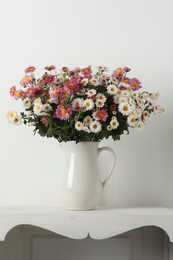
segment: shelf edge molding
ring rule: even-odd
[[[56,207],[0,207],[0,240],[3,241],[11,230],[18,225],[30,225],[45,229],[66,237],[74,239],[84,239],[89,236],[94,239],[106,239],[140,227],[151,226],[155,226],[164,230],[169,237],[171,242],[173,242],[173,208],[155,207],[146,207],[124,208],[100,208],[90,211],[69,211]]]

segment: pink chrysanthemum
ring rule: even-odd
[[[70,89],[68,87],[64,87],[60,89],[60,93],[62,97],[66,97],[70,95]]]
[[[14,86],[13,85],[10,89],[10,95],[13,97],[14,96],[16,91],[16,87]]]
[[[80,86],[78,81],[76,80],[78,79],[71,79],[73,80],[66,81],[64,84],[64,86],[70,89],[71,91],[76,93],[80,91]]]
[[[20,98],[21,98],[21,90],[17,90],[19,91],[15,91],[14,97],[16,100]]]
[[[97,120],[104,121],[105,122],[107,120],[108,114],[106,110],[104,109],[100,109],[96,111],[95,116]]]
[[[124,67],[124,71],[127,72],[131,71],[132,70],[128,67]]]
[[[126,77],[124,77],[122,81],[123,82],[127,84],[130,84],[130,78]]]
[[[51,66],[46,66],[45,69],[46,70],[50,71],[55,69],[57,68],[53,65],[49,65]]]
[[[21,98],[25,98],[26,96],[26,92],[25,91],[21,91]]]
[[[51,98],[57,98],[60,92],[60,87],[53,87],[50,91],[49,93]]]
[[[66,73],[69,72],[69,68],[67,67],[62,67],[62,71]]]
[[[23,77],[21,81],[20,82],[21,86],[27,86],[25,85],[29,84],[33,82],[33,77],[29,75],[26,75],[28,76]]]
[[[86,67],[88,68],[83,68],[81,71],[83,75],[83,76],[89,78],[87,77],[91,78],[92,71],[90,66]]]
[[[35,94],[35,89],[31,87],[32,88],[28,88],[26,92],[26,96],[29,97],[33,97]]]
[[[90,66],[81,70],[82,72],[82,74],[87,75],[92,73],[91,67]]]
[[[135,91],[136,90],[140,90],[138,89],[142,88],[141,83],[137,78],[133,78],[130,80],[130,84],[133,90]]]
[[[25,69],[25,73],[27,73],[34,72],[36,68],[34,66],[30,66]]]
[[[42,89],[43,88],[39,85],[36,85],[33,87],[36,94],[38,93],[39,94]]]
[[[45,79],[45,84],[50,84],[54,82],[55,78],[55,76],[53,75],[48,75]]]
[[[72,111],[71,107],[67,106],[59,105],[56,110],[55,113],[55,117],[60,118],[62,120],[68,120],[72,112]]]
[[[113,71],[113,75],[119,78],[120,77],[122,77],[125,72],[124,68],[117,68],[117,69]]]
[[[43,117],[42,117],[40,121],[44,124],[46,125],[48,122],[47,118]]]

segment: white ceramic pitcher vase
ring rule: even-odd
[[[114,169],[115,163],[115,153],[112,149],[108,147],[98,148],[99,142],[81,142],[77,143],[77,145],[75,141],[71,141],[62,143],[62,147],[64,154],[64,168],[61,175],[60,184],[60,197],[61,203],[64,209],[73,210],[90,210],[95,208],[97,203],[99,199],[103,188],[107,182],[111,175]],[[110,166],[110,170],[105,178],[102,182],[101,180],[98,167],[98,155],[103,151],[107,151],[111,153],[113,157],[112,163]]]

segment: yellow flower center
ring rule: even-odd
[[[137,87],[139,86],[139,83],[136,81],[134,81],[133,84],[136,88]]]
[[[67,90],[63,89],[62,92],[62,94],[66,94],[67,92]]]
[[[53,89],[52,91],[54,95],[55,94],[57,93],[57,89]]]
[[[118,69],[117,72],[119,74],[121,74],[122,73],[122,69]]]
[[[128,111],[128,107],[126,106],[124,106],[123,109],[123,111]]]
[[[65,115],[67,111],[65,108],[62,108],[61,112],[63,116],[64,115]]]
[[[10,113],[9,116],[11,118],[13,118],[14,117],[14,113]]]
[[[24,80],[25,83],[29,82],[30,78],[29,77],[25,77]]]

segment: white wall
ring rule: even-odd
[[[173,43],[173,4],[172,0],[106,0],[71,1],[49,0],[12,0],[4,1],[0,0],[0,111],[0,205],[59,205],[57,192],[59,173],[61,169],[61,149],[55,140],[45,139],[38,136],[33,136],[32,129],[23,126],[17,127],[7,124],[6,114],[9,109],[21,110],[21,104],[10,97],[8,91],[11,86],[18,83],[23,75],[23,70],[30,65],[38,67],[38,75],[42,73],[45,65],[67,66],[71,67],[93,65],[93,66],[102,65],[108,66],[111,70],[120,66],[127,66],[132,68],[131,76],[136,76],[142,81],[145,90],[159,91],[161,95],[160,100],[161,105],[167,104],[169,109],[166,115],[153,117],[149,120],[147,125],[140,134],[133,130],[129,136],[123,136],[120,142],[103,141],[100,146],[109,145],[115,149],[117,154],[117,168],[103,193],[102,202],[112,205],[120,206],[129,205],[166,205],[173,206],[172,198],[173,194],[172,186],[173,180],[173,141],[172,137],[173,129],[173,100],[172,96],[173,90],[172,81],[173,53],[172,49]],[[101,164],[106,171],[106,157]]]

